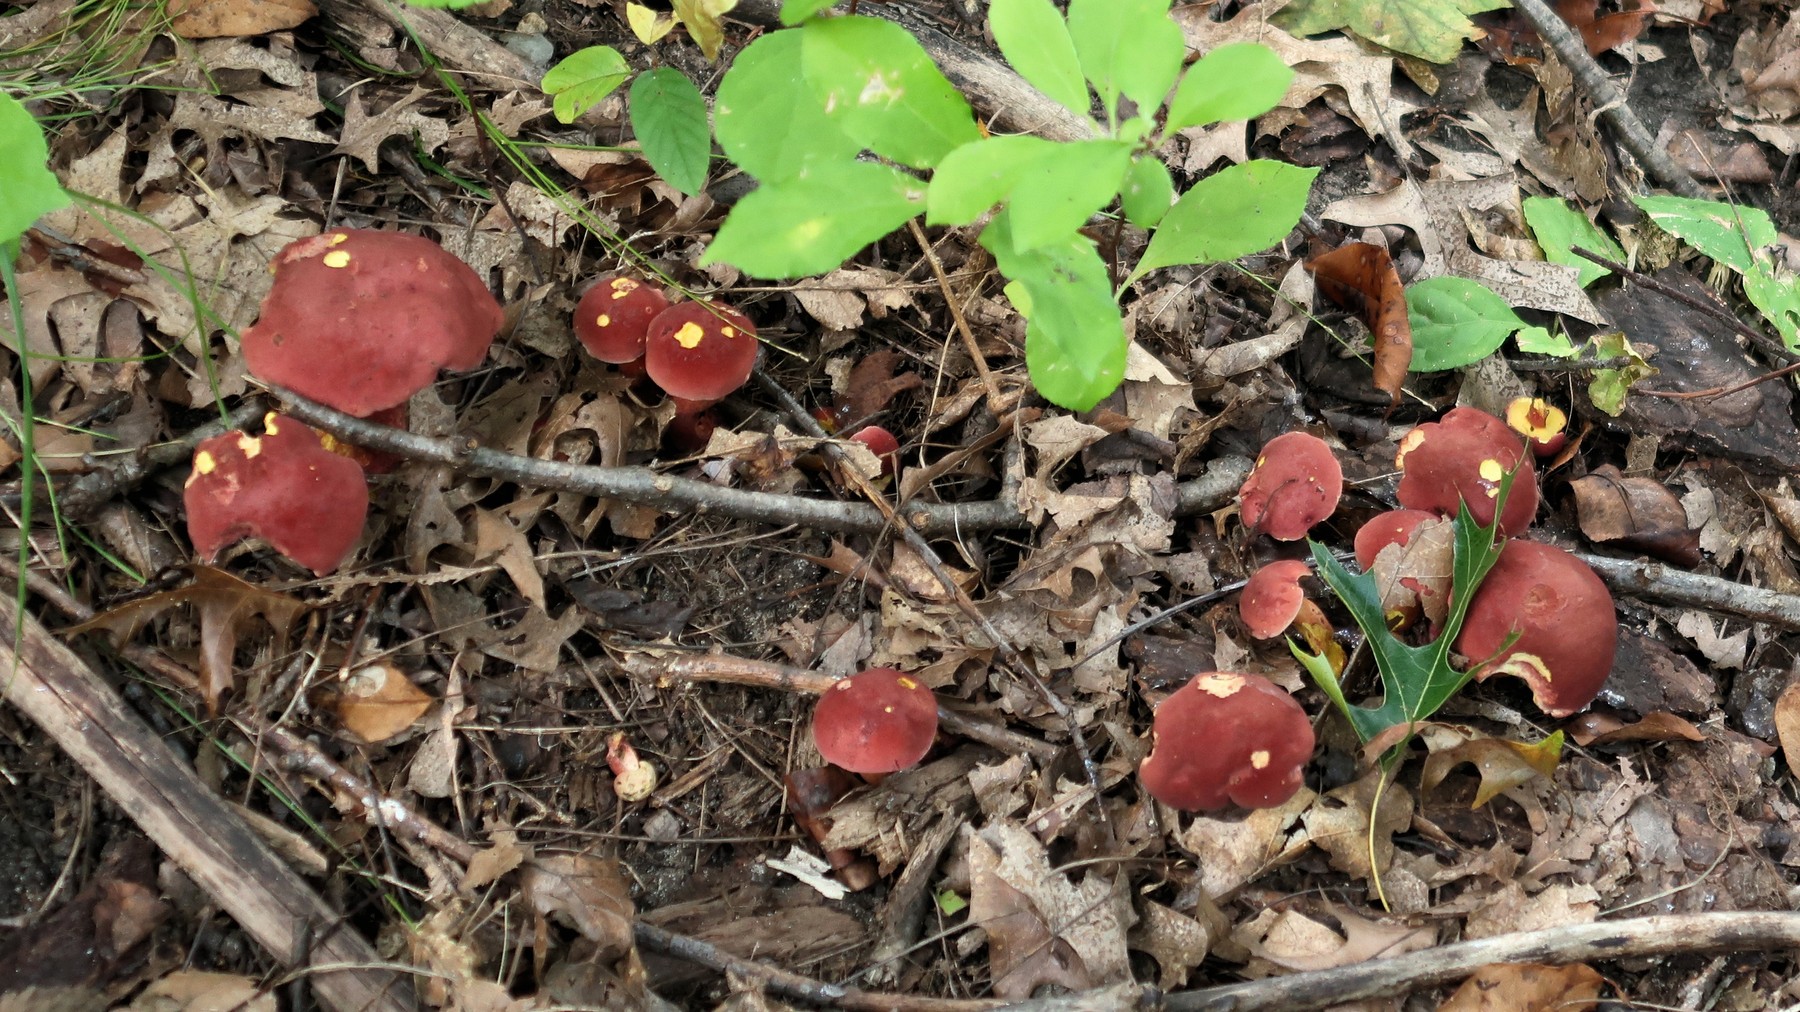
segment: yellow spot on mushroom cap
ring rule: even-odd
[[[331,250],[322,259],[324,265],[331,268],[342,268],[348,266],[351,261],[351,256],[348,251],[340,250]]]
[[[267,412],[263,418],[266,435],[275,435],[279,435],[279,415],[274,412]]]
[[[726,338],[735,338],[737,335],[736,329],[730,326],[723,326],[721,329],[721,335]]]
[[[1506,470],[1498,460],[1490,458],[1484,460],[1479,464],[1478,473],[1483,480],[1491,482],[1498,482],[1503,476]]]
[[[903,676],[896,679],[896,684],[902,688],[910,691],[919,688],[919,683],[908,677]]]
[[[244,454],[246,459],[252,459],[260,454],[262,447],[260,438],[244,435],[238,438],[237,445]]]
[[[1257,770],[1265,769],[1269,764],[1271,760],[1271,754],[1266,750],[1257,750],[1251,754],[1250,761],[1253,768]]]
[[[633,279],[620,277],[612,280],[609,285],[613,293],[612,298],[617,299],[624,298],[642,286]]]
[[[204,475],[211,474],[217,466],[217,462],[210,452],[201,451],[195,455],[193,464],[194,470],[197,474]]]
[[[596,324],[600,327],[604,328],[609,326],[611,322],[610,315],[602,313],[596,317]]]
[[[891,706],[884,706],[883,709],[884,713],[892,714],[894,712],[894,708]]]
[[[673,335],[673,339],[685,349],[692,349],[697,347],[705,337],[705,329],[698,324],[691,321],[683,324]]]
[[[328,246],[334,247],[348,241],[350,237],[348,234],[340,232],[333,235],[327,242]]]
[[[1220,698],[1228,698],[1242,689],[1245,684],[1243,676],[1231,673],[1210,673],[1196,680],[1195,684],[1198,690]]]

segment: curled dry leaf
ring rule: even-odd
[[[1611,744],[1625,742],[1656,742],[1682,740],[1696,742],[1705,740],[1705,734],[1692,723],[1666,711],[1657,711],[1645,715],[1641,720],[1629,724],[1609,715],[1598,713],[1583,714],[1574,719],[1567,730],[1569,737],[1582,746]]]
[[[330,705],[345,728],[367,744],[379,744],[404,732],[432,706],[433,699],[410,680],[405,672],[390,664],[381,663],[364,666],[350,673],[331,697]]]
[[[1078,885],[1052,865],[1042,843],[1015,822],[996,822],[969,838],[970,920],[982,926],[988,936],[990,971],[994,995],[1007,1001],[1028,998],[1041,984],[1056,983],[1077,991],[1130,979],[1125,936],[1112,884],[1091,869]]]
[[[1439,724],[1423,725],[1419,730],[1430,752],[1421,774],[1421,793],[1429,792],[1441,783],[1453,768],[1465,762],[1476,766],[1480,779],[1471,808],[1480,808],[1501,792],[1540,776],[1551,777],[1559,760],[1564,735],[1559,731],[1540,742],[1529,744],[1482,736],[1464,728]]]
[[[1358,878],[1371,879],[1376,870],[1387,871],[1394,854],[1393,834],[1407,828],[1411,824],[1414,807],[1412,795],[1400,784],[1391,782],[1382,789],[1379,770],[1374,770],[1356,781],[1330,791],[1302,817],[1311,842],[1330,854],[1332,866]],[[1372,833],[1369,823],[1379,795],[1379,810]]]
[[[1598,972],[1583,964],[1556,966],[1537,964],[1514,963],[1492,965],[1480,968],[1439,1008],[1438,1012],[1574,1012],[1594,1008],[1604,979]]]
[[[1593,541],[1641,551],[1673,564],[1690,567],[1700,563],[1699,532],[1688,527],[1686,512],[1676,498],[1663,484],[1647,477],[1628,477],[1609,463],[1570,483],[1576,498],[1579,525],[1584,535]]]
[[[1377,389],[1389,395],[1391,405],[1397,405],[1413,352],[1410,320],[1402,284],[1387,249],[1359,241],[1312,259],[1306,265],[1313,273],[1318,289],[1336,304],[1355,311],[1370,330],[1374,343],[1373,383]]]

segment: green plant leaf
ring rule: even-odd
[[[1634,196],[1633,200],[1658,226],[1712,258],[1743,274],[1749,272],[1756,261],[1753,251],[1775,244],[1779,238],[1767,213],[1754,207],[1672,196]]]
[[[1223,262],[1261,251],[1281,242],[1299,222],[1316,170],[1270,160],[1253,160],[1224,169],[1192,186],[1167,212],[1125,286],[1152,270],[1172,265]]]
[[[928,191],[926,220],[928,224],[961,226],[970,224],[996,205],[1007,200],[1026,167],[1054,146],[1053,142],[1029,135],[1007,135],[992,137],[959,147],[948,154],[933,172]]]
[[[1497,294],[1476,281],[1443,275],[1413,284],[1406,292],[1414,349],[1409,372],[1430,372],[1459,368],[1481,360],[1497,350],[1509,336],[1526,325]]]
[[[809,167],[796,179],[764,184],[734,205],[700,264],[727,262],[756,277],[775,279],[820,274],[834,269],[865,246],[890,233],[923,208],[924,183],[898,169],[874,162],[824,162]]]
[[[633,129],[648,161],[663,179],[686,196],[696,193],[705,186],[711,147],[705,103],[699,91],[680,71],[666,66],[646,71],[634,81],[629,93],[629,106]]]
[[[1091,102],[1079,60],[1064,18],[1048,0],[993,0],[989,9],[989,20],[995,41],[1011,66],[1040,92],[1081,117],[1089,115]]]
[[[1009,205],[1012,210],[1012,242],[1021,252],[1051,243],[1075,233],[1118,194],[1130,162],[1131,145],[1125,141],[1093,140],[1051,144],[1026,168],[1013,187]]]
[[[782,24],[790,26],[796,25],[818,13],[833,6],[838,0],[783,0],[779,16]]]
[[[1125,182],[1120,194],[1122,208],[1128,220],[1133,224],[1146,229],[1155,227],[1168,212],[1173,198],[1173,183],[1166,165],[1152,153],[1136,156],[1127,172]]]
[[[1746,297],[1777,330],[1789,350],[1800,350],[1800,289],[1796,285],[1796,275],[1773,264],[1771,259],[1759,253],[1755,267],[1744,274],[1743,281]]]
[[[1099,95],[1109,123],[1118,115],[1117,96],[1124,95],[1137,104],[1139,113],[1149,115],[1162,105],[1179,73],[1186,52],[1182,29],[1169,17],[1169,0],[1070,0],[1067,25],[1084,73]]]
[[[619,52],[609,46],[602,45],[588,47],[571,54],[548,70],[540,82],[542,90],[553,97],[553,112],[560,123],[568,124],[606,97],[630,76],[630,69]]]
[[[1612,237],[1600,229],[1584,214],[1560,198],[1530,197],[1522,201],[1524,217],[1548,261],[1578,268],[1578,283],[1583,287],[1609,274],[1609,270],[1571,252],[1571,246],[1579,246],[1623,263],[1627,256]]]
[[[1187,68],[1170,103],[1164,135],[1184,128],[1256,117],[1273,109],[1286,93],[1295,74],[1269,47],[1254,43],[1235,43],[1217,47]]]
[[[801,31],[779,31],[765,34],[739,53],[718,86],[713,109],[714,128],[721,148],[734,163],[765,183],[796,178],[807,166],[819,162],[852,161],[862,147],[826,115],[822,103],[807,84],[801,68],[802,44]]]
[[[0,244],[13,243],[43,215],[68,205],[70,199],[46,164],[48,160],[47,144],[41,127],[27,110],[15,99],[0,91]]]
[[[1565,333],[1553,333],[1544,327],[1529,326],[1518,330],[1515,340],[1520,350],[1527,353],[1546,355],[1559,358],[1573,358],[1578,352]]]
[[[690,36],[708,60],[716,60],[723,45],[724,37],[723,15],[735,7],[739,0],[671,0],[675,11]]]
[[[1596,359],[1607,360],[1626,357],[1630,364],[1620,368],[1595,370],[1589,385],[1589,400],[1600,410],[1615,417],[1621,414],[1631,385],[1658,372],[1656,368],[1649,365],[1621,331],[1597,333],[1591,340]]]
[[[797,30],[802,36],[802,63],[806,78],[826,110],[844,132],[878,155],[915,168],[931,168],[956,147],[982,138],[966,100],[942,74],[912,34],[896,23],[865,16],[847,16],[809,22]]]
[[[1456,58],[1464,41],[1477,30],[1468,15],[1510,6],[1508,0],[1295,0],[1274,17],[1276,24],[1294,35],[1306,36],[1343,28],[1373,43],[1435,63],[1447,63]]]
[[[1078,235],[1068,235],[1060,241],[1021,251],[1013,243],[1013,212],[1010,208],[998,214],[982,233],[980,243],[992,253],[1001,272],[1013,281],[1007,292],[1023,291],[1025,297],[1013,302],[1027,318],[1026,362],[1034,385],[1047,400],[1070,410],[1085,411],[1116,389],[1122,379],[1127,346],[1119,309],[1111,294],[1107,270],[1092,242]]]

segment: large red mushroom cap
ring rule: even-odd
[[[758,345],[754,327],[748,319],[721,303],[684,302],[666,309],[651,322],[645,345],[645,370],[651,379],[689,413],[716,402],[740,388],[748,380],[757,359]]]
[[[260,537],[282,554],[321,575],[338,568],[361,536],[368,505],[368,490],[362,467],[353,459],[327,450],[314,430],[296,421],[271,413],[266,416],[261,437],[232,431],[200,443],[184,491],[190,537],[199,555],[210,561],[226,546],[244,537]]]
[[[1402,506],[1455,517],[1460,503],[1466,502],[1474,518],[1484,526],[1492,523],[1501,482],[1506,473],[1517,470],[1499,525],[1499,535],[1509,537],[1523,532],[1535,517],[1539,499],[1535,472],[1520,435],[1512,431],[1500,419],[1477,409],[1461,407],[1450,410],[1438,422],[1421,424],[1402,438],[1395,464],[1403,471],[1396,496]]]
[[[1474,595],[1454,649],[1481,667],[1475,677],[1483,680],[1495,674],[1511,674],[1527,682],[1540,709],[1553,717],[1565,717],[1587,706],[1599,692],[1612,667],[1619,633],[1613,599],[1602,581],[1587,564],[1560,548],[1517,538],[1508,543]],[[1496,653],[1516,630],[1519,638],[1501,654]]]
[[[1233,803],[1251,808],[1275,808],[1290,799],[1302,785],[1302,772],[1314,749],[1314,732],[1306,713],[1290,695],[1259,675],[1208,671],[1198,675],[1164,701],[1156,710],[1153,727],[1153,751],[1140,765],[1140,780],[1155,799],[1183,811],[1212,811]]]
[[[481,363],[504,318],[500,307],[475,271],[433,241],[405,233],[338,228],[288,245],[274,259],[275,282],[262,304],[258,321],[242,334],[242,346],[249,372],[259,378],[360,418],[403,403],[432,382],[440,369],[467,370]]]
[[[599,361],[624,365],[644,357],[646,337],[652,320],[669,306],[667,298],[662,289],[625,276],[603,276],[581,298],[575,311],[574,325],[577,336],[584,348]]]
[[[819,696],[811,728],[818,751],[828,762],[853,772],[868,774],[886,774],[908,768],[923,758],[935,738],[938,722],[936,697],[924,683],[894,668],[872,668],[839,681]]]
[[[1270,440],[1263,448],[1252,471],[1240,489],[1240,512],[1247,525],[1278,540],[1291,541],[1304,537],[1309,529],[1332,514],[1343,492],[1342,469],[1327,443],[1305,432],[1289,432]]]

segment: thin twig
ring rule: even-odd
[[[1570,247],[1572,253],[1616,273],[1641,287],[1704,313],[1728,325],[1736,332],[1776,359],[1786,362],[1800,361],[1800,356],[1748,324],[1717,301],[1699,297],[1674,287],[1653,276],[1638,271],[1626,265],[1580,246],[1575,245]]]

